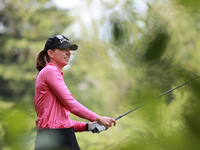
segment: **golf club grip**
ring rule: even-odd
[[[119,116],[113,119],[117,120],[121,118],[121,116]]]

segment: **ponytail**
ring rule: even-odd
[[[39,72],[45,67],[47,62],[49,62],[49,57],[47,53],[42,50],[38,55],[36,60],[36,64],[35,67]]]

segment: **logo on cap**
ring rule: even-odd
[[[68,39],[62,38],[64,39],[60,39],[60,43],[63,43],[65,41],[70,42],[66,40]]]

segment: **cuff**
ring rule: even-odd
[[[89,124],[90,123],[86,123],[86,131],[90,131],[88,130]]]

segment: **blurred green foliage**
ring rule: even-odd
[[[122,1],[102,2],[105,15],[98,23],[94,21],[89,29],[84,24],[80,24],[82,31],[80,40],[69,37],[70,41],[75,42],[79,45],[79,50],[73,53],[73,59],[71,59],[69,68],[63,70],[66,84],[76,99],[90,109],[100,115],[115,117],[141,104],[142,107],[125,117],[117,121],[117,126],[99,134],[87,133],[76,133],[81,149],[96,150],[108,149],[117,150],[142,149],[147,150],[174,149],[179,150],[198,149],[200,145],[199,113],[200,107],[199,99],[200,79],[195,80],[188,84],[170,93],[158,98],[159,95],[199,75],[199,50],[200,46],[199,41],[200,37],[199,30],[200,25],[197,7],[200,3],[194,0],[188,1],[183,0],[171,1],[163,1],[159,0],[145,1],[146,10],[142,13],[137,10],[137,3],[133,0]],[[34,109],[33,101],[35,80],[34,75],[37,73],[34,67],[36,58],[39,51],[43,49],[44,44],[48,37],[63,33],[73,21],[79,20],[79,24],[82,17],[76,19],[70,15],[69,10],[64,10],[56,8],[52,2],[47,0],[37,1],[33,0],[29,1],[11,1],[0,1],[0,42],[1,46],[0,55],[0,149],[5,150],[29,150],[33,149],[36,132],[35,123],[36,115]],[[100,38],[99,28],[103,29],[104,38]],[[72,119],[82,121],[86,121],[75,116],[71,115]],[[88,6],[92,2],[88,1]]]

